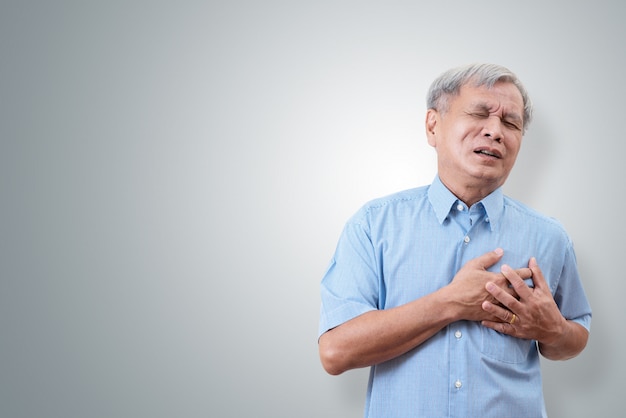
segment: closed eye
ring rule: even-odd
[[[521,130],[521,129],[520,125],[516,122],[504,119],[503,122],[508,128],[516,130]]]
[[[473,117],[484,119],[489,117],[489,114],[484,112],[468,112],[467,114]]]

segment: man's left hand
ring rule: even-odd
[[[528,266],[532,272],[533,288],[529,287],[519,275],[509,265],[503,265],[501,271],[515,290],[519,298],[515,298],[492,282],[486,283],[486,289],[494,298],[500,302],[501,306],[488,302],[482,304],[483,309],[501,319],[501,322],[487,321],[482,321],[483,325],[502,333],[525,339],[532,339],[545,344],[551,344],[560,338],[567,322],[560,312],[541,270],[533,256],[529,262]]]

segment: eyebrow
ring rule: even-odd
[[[523,119],[521,115],[516,112],[505,112],[502,117],[502,119],[507,119],[505,120],[523,123]],[[481,103],[476,103],[472,105],[473,110],[478,110],[487,112],[491,113],[490,107],[486,103],[480,102]]]

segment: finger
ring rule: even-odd
[[[515,290],[505,276],[501,273],[497,273],[487,272],[489,276],[485,280],[492,282],[499,288],[513,297],[520,299]]]
[[[540,268],[539,267],[535,257],[532,257],[529,262],[529,268],[532,273],[532,277],[535,287],[540,288],[544,288],[549,286],[546,281]]]
[[[486,290],[499,302],[504,306],[510,309],[515,303],[519,303],[517,299],[506,291],[492,282],[488,282],[485,286]]]
[[[518,274],[508,265],[504,265],[500,268],[502,273],[512,285],[518,295],[522,298],[530,296],[532,292],[530,288]]]
[[[512,325],[517,322],[518,316],[514,313],[509,310],[495,305],[485,300],[482,305],[483,310],[491,314],[495,317],[501,320],[501,322],[506,323]]]
[[[506,277],[500,272],[498,273],[487,271],[486,273],[485,280],[490,281],[494,283],[503,290],[509,294],[519,300],[519,297],[514,289]],[[523,275],[528,275],[532,271],[528,268],[524,269],[528,272]]]
[[[486,253],[478,257],[473,260],[481,269],[486,270],[492,266],[496,263],[502,258],[504,251],[500,248],[496,248],[495,250]]]
[[[528,279],[533,277],[533,273],[531,268],[529,266],[528,268],[524,268],[516,269],[515,272],[523,279]]]
[[[484,320],[480,323],[486,327],[494,330],[502,334],[515,335],[517,329],[512,325],[508,323]]]

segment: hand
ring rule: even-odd
[[[452,296],[461,307],[460,319],[476,321],[486,320],[495,321],[501,320],[494,313],[483,309],[484,302],[495,307],[501,303],[485,287],[489,283],[498,288],[502,294],[506,294],[510,298],[516,300],[518,296],[515,289],[509,286],[509,282],[503,274],[486,271],[486,270],[500,260],[503,254],[503,250],[499,248],[493,251],[486,253],[467,262],[457,273],[448,287]],[[530,268],[523,268],[514,272],[522,281],[533,276]]]
[[[529,262],[529,267],[532,273],[534,288],[528,287],[518,273],[507,265],[503,265],[501,270],[503,275],[513,287],[520,299],[515,298],[508,292],[504,291],[498,282],[488,282],[485,289],[499,302],[501,306],[488,301],[483,302],[482,307],[485,311],[495,316],[497,320],[488,320],[482,321],[483,325],[502,333],[525,339],[533,339],[546,344],[550,344],[562,334],[567,322],[560,312],[541,270],[533,256]]]

